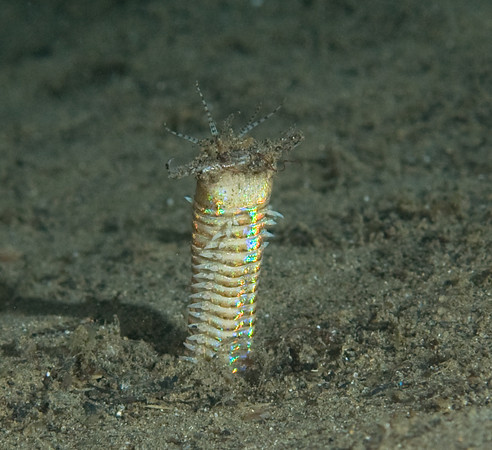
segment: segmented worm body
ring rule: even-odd
[[[227,124],[226,129],[219,133],[204,99],[197,85],[208,119],[212,138],[200,140],[169,130],[174,134],[200,146],[200,155],[189,164],[170,171],[170,177],[181,177],[192,173],[197,179],[196,193],[192,200],[193,210],[192,267],[191,302],[188,307],[189,335],[184,344],[189,354],[185,359],[195,362],[201,359],[223,358],[230,366],[233,373],[244,369],[251,349],[256,317],[256,296],[263,252],[268,244],[266,240],[271,235],[266,228],[275,224],[275,218],[281,215],[268,208],[277,162],[283,153],[295,147],[303,138],[300,132],[292,131],[278,140],[258,142],[250,137],[244,137],[248,132],[272,115],[275,111],[259,120],[253,119],[236,135]]]

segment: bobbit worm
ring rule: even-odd
[[[194,199],[187,199],[193,204],[192,261],[192,276],[190,302],[188,306],[188,321],[189,335],[184,343],[188,355],[183,358],[192,362],[219,358],[229,365],[232,373],[244,370],[252,347],[256,316],[256,297],[263,253],[268,244],[267,239],[272,236],[267,230],[282,215],[270,209],[269,204],[274,176],[277,170],[277,164],[282,155],[296,147],[303,139],[302,132],[291,130],[278,140],[265,140],[260,142],[246,135],[252,130],[275,113],[277,109],[260,119],[256,119],[257,111],[246,125],[237,133],[232,130],[230,121],[226,121],[223,128],[219,131],[197,83],[197,89],[205,111],[212,136],[206,139],[199,139],[170,130],[169,132],[198,146],[201,152],[191,163],[174,169],[168,168],[170,177],[175,179],[192,174],[197,179]]]

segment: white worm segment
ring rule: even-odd
[[[271,218],[278,215],[268,209],[274,171],[268,170],[257,173],[248,173],[225,170],[214,177],[198,177],[193,206],[192,276],[192,302],[188,307],[188,317],[190,334],[184,344],[191,354],[189,360],[196,361],[202,358],[209,359],[216,356],[226,359],[234,372],[242,370],[251,348],[256,316],[256,295],[263,251],[268,243],[264,239],[271,236],[265,228],[275,222]]]

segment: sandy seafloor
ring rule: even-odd
[[[44,1],[9,1],[0,3],[0,449],[245,448],[411,448],[482,449],[492,446],[491,365],[492,233],[492,2],[487,0],[449,1],[340,0]],[[271,205],[284,215],[265,254],[258,299],[258,320],[254,353],[245,376],[231,376],[215,363],[193,366],[182,360],[190,277],[191,207],[183,198],[194,193],[194,179],[168,180],[165,163],[186,163],[198,153],[196,147],[165,132],[163,124],[201,139],[210,133],[195,85],[197,79],[217,121],[235,112],[234,126],[239,129],[261,102],[265,113],[284,103],[280,111],[251,133],[257,138],[277,138],[293,125],[304,131],[305,141],[287,157],[275,181]]]

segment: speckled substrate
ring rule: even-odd
[[[0,448],[237,448],[238,442],[246,448],[489,448],[492,437],[490,374],[492,219],[490,135],[491,2],[486,0],[422,2],[403,1],[351,2],[237,2],[209,1],[127,2],[108,1],[86,2],[4,2],[0,19],[0,323]],[[258,316],[255,357],[248,377],[228,377],[208,366],[191,367],[179,361],[187,331],[185,316],[189,283],[189,206],[181,198],[193,192],[193,179],[168,180],[164,163],[174,156],[176,166],[192,159],[194,151],[166,133],[162,125],[203,137],[203,119],[192,88],[198,78],[215,118],[236,110],[251,111],[262,100],[268,112],[285,98],[283,110],[254,133],[255,138],[278,136],[294,122],[307,139],[278,172],[272,206],[287,218],[275,228],[276,239],[263,261],[261,295],[265,301]]]

